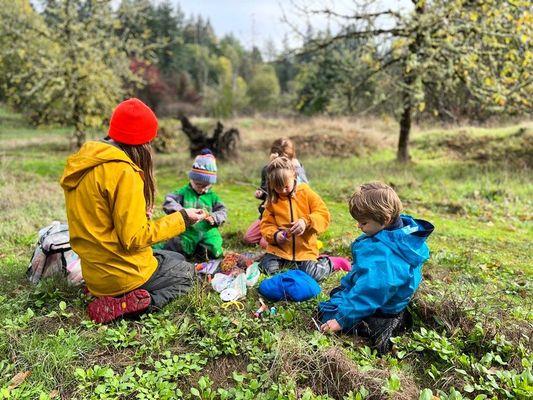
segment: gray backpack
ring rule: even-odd
[[[28,268],[27,273],[28,280],[32,283],[36,284],[43,278],[58,274],[65,277],[69,283],[74,285],[81,284],[83,280],[81,273],[81,267],[78,255],[71,249],[68,225],[55,220],[52,224],[41,229],[38,234],[39,238]]]

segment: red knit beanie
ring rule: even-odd
[[[157,134],[158,124],[156,116],[149,107],[137,98],[131,98],[120,103],[115,109],[112,115],[108,132],[108,136],[117,142],[132,145],[138,145],[150,142]]]

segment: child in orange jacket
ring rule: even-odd
[[[287,157],[279,157],[272,160],[267,167],[267,188],[268,196],[264,212],[261,221],[261,233],[268,243],[265,256],[259,265],[265,274],[273,274],[281,268],[294,266],[307,273],[316,280],[320,281],[329,275],[333,270],[331,261],[326,257],[318,258],[317,235],[324,232],[328,228],[330,221],[330,214],[323,200],[306,184],[297,182],[296,170],[293,163]]]
[[[258,209],[259,211],[259,218],[251,224],[243,238],[246,243],[251,244],[258,244],[265,249],[268,245],[263,236],[261,235],[260,226],[262,216],[267,198],[267,164],[261,169],[261,184],[255,193],[255,197],[262,201]],[[298,183],[309,183],[303,166],[296,157],[296,154],[294,142],[290,139],[285,137],[281,137],[273,142],[270,151],[270,161],[275,158],[283,156],[288,158],[294,164],[297,175],[297,179]]]

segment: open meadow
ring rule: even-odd
[[[323,197],[333,217],[330,229],[320,237],[328,254],[350,256],[350,243],[360,234],[348,211],[347,199],[358,184],[379,179],[396,188],[407,214],[433,222],[435,230],[428,242],[432,255],[424,267],[424,280],[411,306],[415,321],[413,330],[396,339],[394,352],[381,358],[371,351],[365,340],[346,335],[325,335],[317,332],[311,319],[318,301],[326,299],[328,290],[336,286],[343,273],[333,274],[324,284],[320,298],[300,304],[277,303],[277,314],[257,319],[252,316],[259,303],[255,288],[248,292],[243,310],[221,308],[221,299],[207,284],[199,284],[190,294],[178,299],[157,313],[104,326],[91,323],[86,313],[87,298],[79,288],[70,288],[59,280],[46,280],[33,287],[24,277],[35,243],[38,229],[56,220],[66,221],[63,193],[58,182],[69,152],[69,129],[51,127],[31,128],[22,117],[1,106],[0,119],[0,399],[298,399],[533,399],[533,248],[533,188],[530,169],[533,165],[533,126],[531,122],[492,128],[417,129],[412,142],[413,163],[405,165],[394,162],[397,126],[393,121],[315,118],[294,120],[241,118],[223,122],[240,129],[242,141],[239,160],[219,164],[218,180],[215,189],[229,209],[229,222],[221,228],[226,250],[241,251],[258,250],[244,245],[240,238],[257,215],[258,202],[253,196],[272,140],[281,136],[296,136],[296,150],[305,167],[312,187]],[[180,151],[155,155],[159,204],[165,194],[185,184],[191,164],[185,136],[178,132],[175,145]],[[162,121],[165,126],[180,126],[176,121]],[[215,121],[195,120],[207,126]],[[94,139],[103,136],[103,132],[91,134]]]

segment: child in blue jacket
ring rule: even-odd
[[[369,336],[373,347],[382,355],[391,350],[390,338],[403,330],[410,322],[410,316],[406,308],[419,285],[422,278],[422,265],[429,257],[429,249],[425,241],[434,229],[432,224],[423,220],[414,219],[407,215],[400,215],[402,204],[399,198],[392,188],[382,183],[377,182],[361,185],[352,196],[349,202],[350,213],[364,233],[352,243],[352,271],[341,279],[340,286],[332,290],[330,300],[319,304],[319,318],[322,323],[321,327],[322,332],[333,331],[355,332],[360,335]]]

